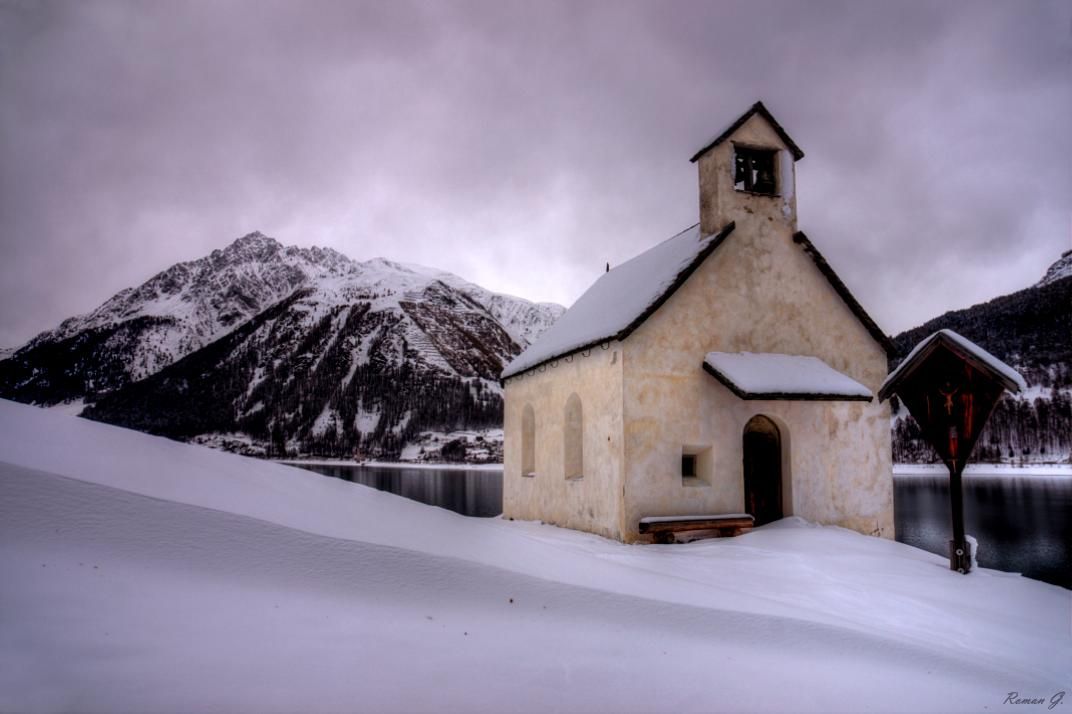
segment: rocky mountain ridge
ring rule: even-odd
[[[1063,253],[1060,259],[1051,265],[1041,280],[1036,285],[1036,287],[1043,287],[1062,279],[1072,276],[1072,250],[1068,250]]]
[[[45,405],[84,400],[84,416],[183,439],[214,443],[255,454],[348,456],[359,449],[390,459],[422,432],[501,426],[501,394],[497,378],[503,366],[559,315],[564,308],[494,293],[446,272],[382,259],[358,262],[330,249],[288,247],[255,232],[201,259],[173,266],[136,288],[124,290],[87,315],[64,321],[57,329],[40,334],[0,364],[0,396]]]

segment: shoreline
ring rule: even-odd
[[[351,460],[337,459],[268,459],[273,462],[291,466],[346,466],[353,467],[364,466],[376,468],[413,469],[440,470],[475,471],[502,471],[504,465],[500,463],[482,464],[450,463],[367,461],[361,463]]]
[[[1005,477],[1036,479],[1072,480],[1072,464],[1031,464],[1023,465],[1001,464],[969,464],[963,474],[965,478],[982,478]],[[949,474],[944,464],[893,464],[893,477],[900,478],[943,477]]]
[[[341,459],[268,459],[273,462],[291,466],[365,466],[377,468],[460,471],[478,471],[501,472],[504,468],[502,463],[478,464],[454,463],[370,461],[359,464],[353,460]],[[1035,478],[1072,479],[1072,464],[1042,464],[1024,465],[998,464],[969,464],[964,473],[964,477],[988,477],[1007,476],[1027,478]],[[948,472],[943,464],[894,464],[892,472],[894,477],[912,478],[917,477],[935,477],[946,476]]]

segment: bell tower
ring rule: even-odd
[[[726,129],[701,148],[690,160],[698,165],[701,231],[705,234],[716,233],[732,220],[739,226],[757,220],[780,223],[794,233],[797,229],[795,186],[795,163],[805,155],[761,102],[757,102]]]

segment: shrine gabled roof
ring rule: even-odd
[[[1016,370],[970,340],[949,329],[942,329],[921,341],[886,379],[878,392],[880,400],[885,400],[896,391],[897,386],[916,370],[934,350],[944,346],[955,354],[991,376],[1010,392],[1017,393],[1027,388],[1026,381]]]
[[[740,353],[710,352],[704,359],[703,368],[737,396],[745,400],[772,399],[780,400],[859,401],[872,401],[873,395],[869,389],[850,377],[834,369],[819,357],[770,353]]]
[[[790,151],[795,161],[804,158],[804,153],[790,137],[760,100],[719,134],[710,140],[691,157],[690,161],[694,163],[709,150],[722,143],[754,115],[759,114],[772,128]]]

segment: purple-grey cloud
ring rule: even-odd
[[[608,262],[617,263],[698,220],[695,168],[687,159],[702,142],[757,99],[763,99],[808,155],[797,167],[800,223],[886,330],[898,332],[937,314],[1031,284],[1070,242],[1070,22],[1072,10],[1060,2],[941,3],[311,2],[9,2],[0,4],[0,346],[11,346],[180,260],[198,257],[255,228],[289,243],[329,245],[359,260],[379,255],[448,269],[493,289],[569,304]]]

